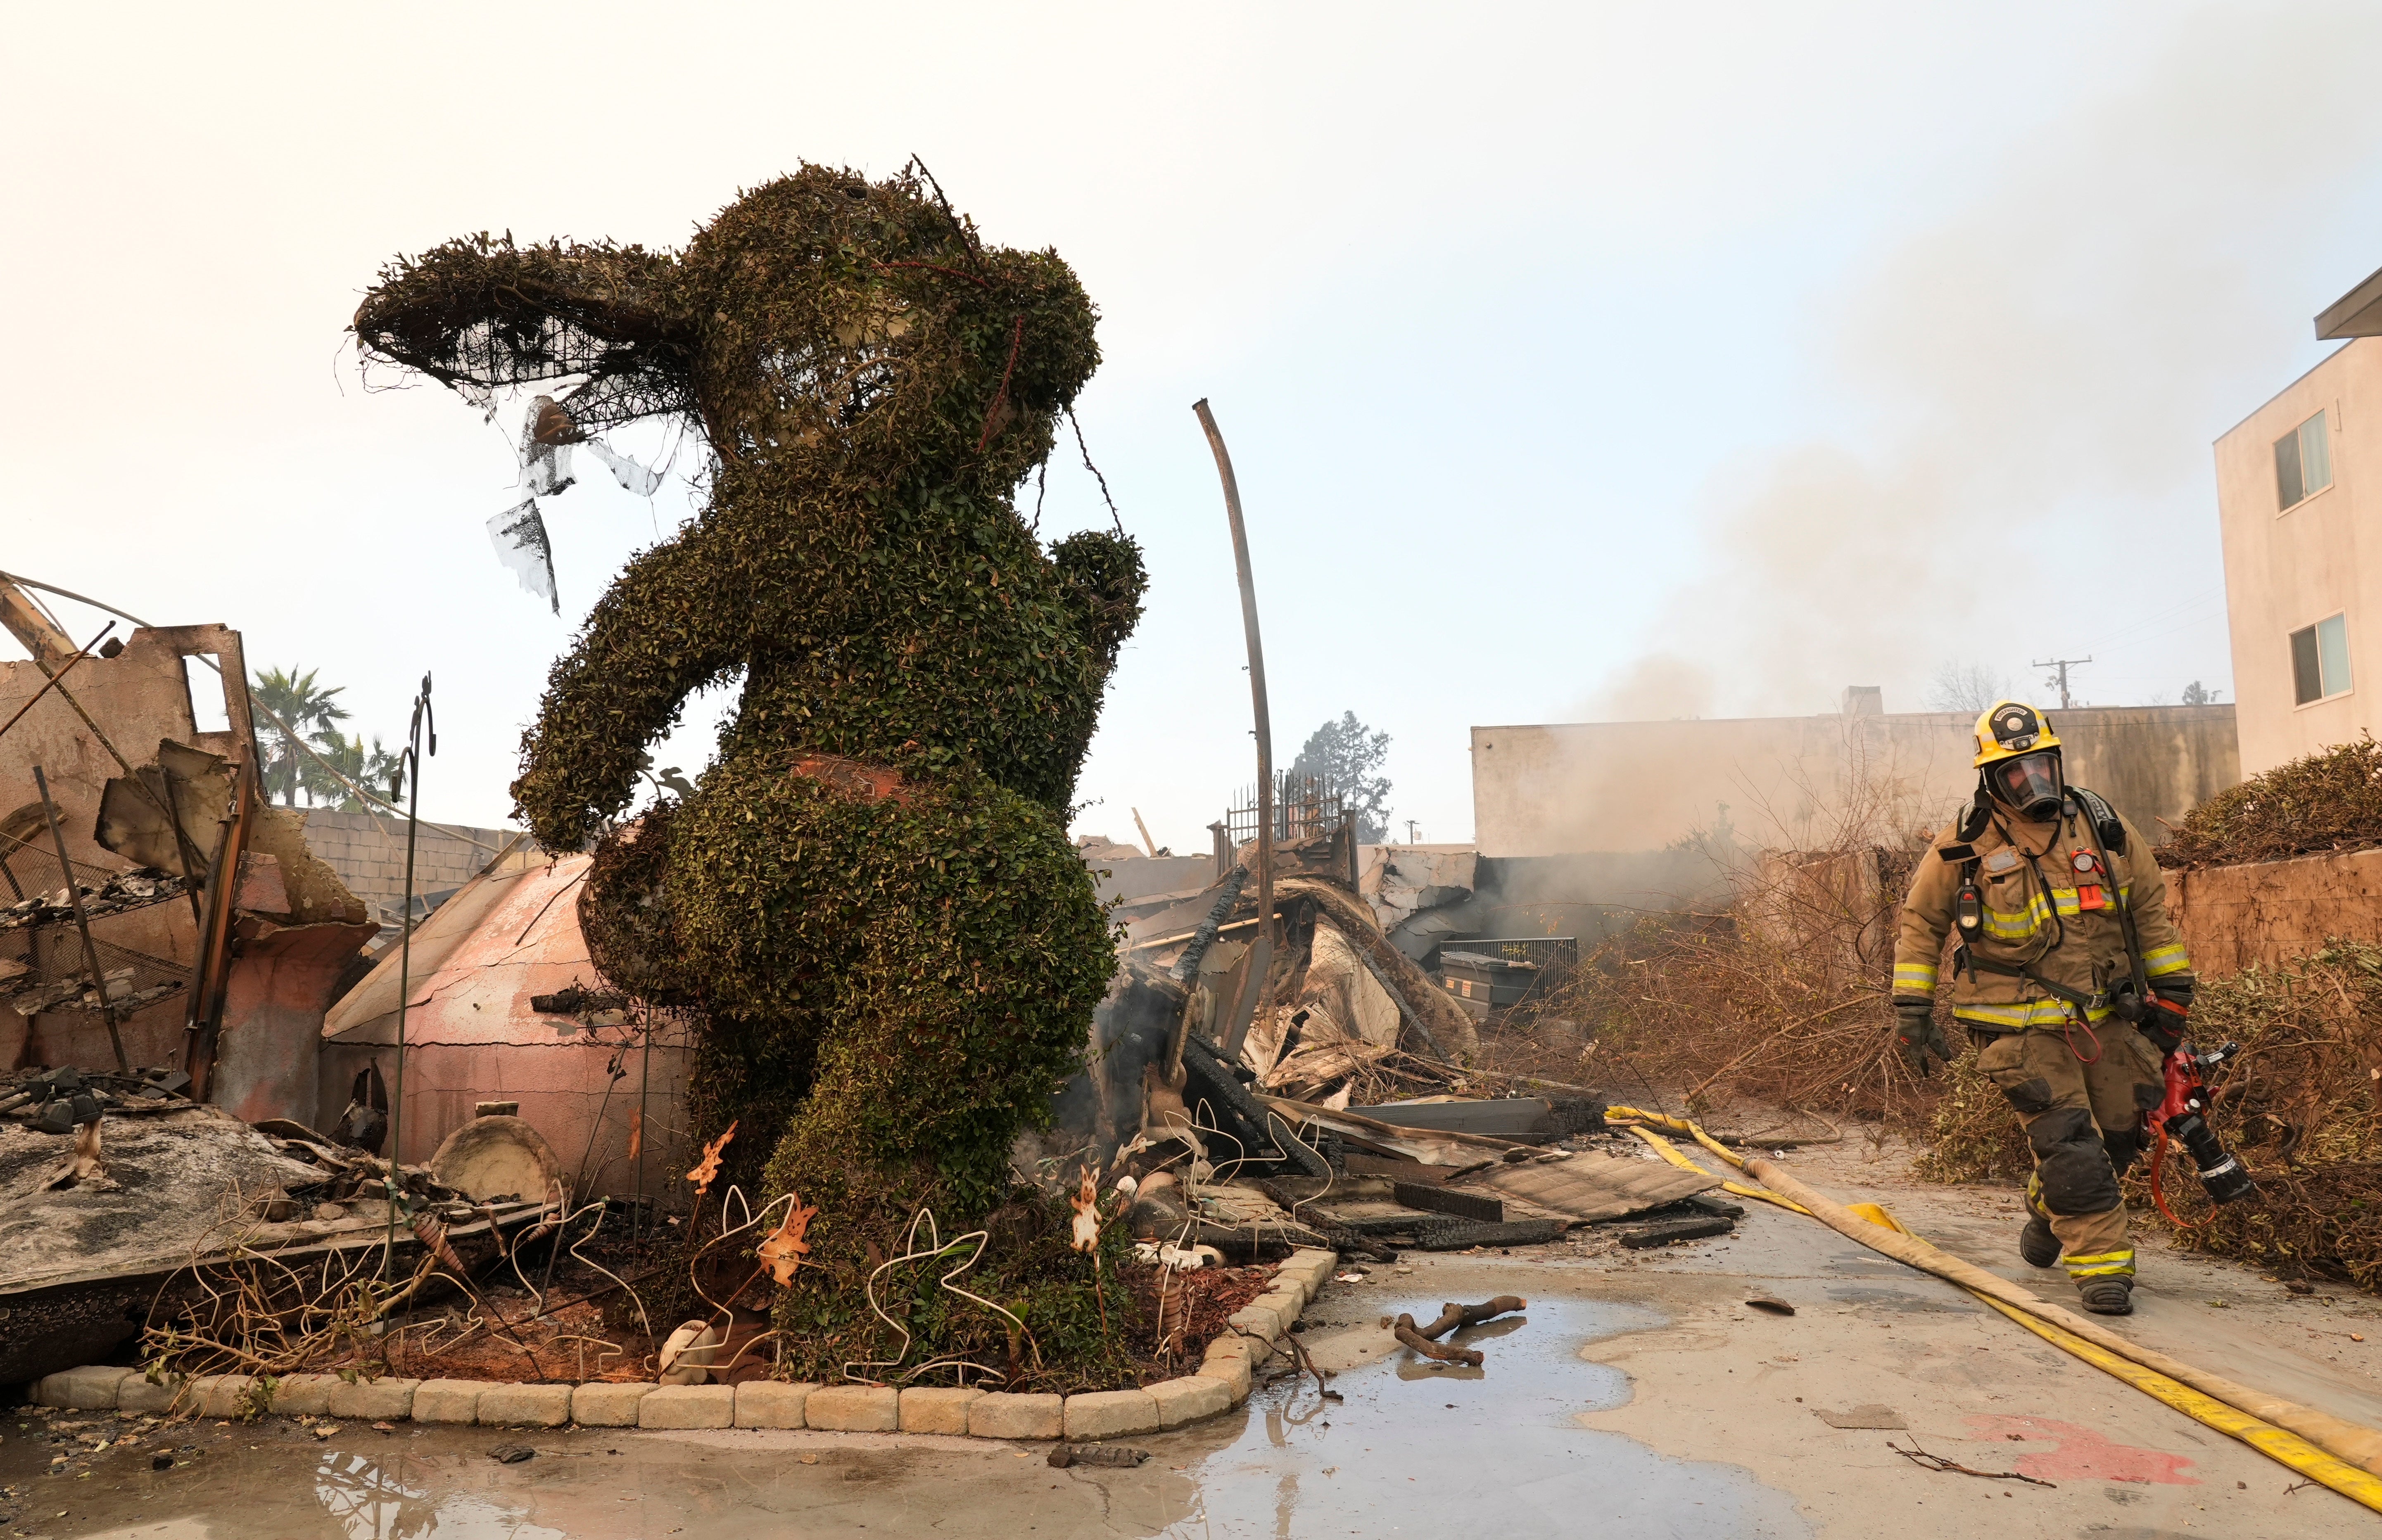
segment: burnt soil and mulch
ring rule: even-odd
[[[640,1314],[638,1303],[655,1309],[657,1275],[676,1257],[666,1235],[642,1244],[626,1237],[583,1244],[579,1250],[597,1265],[563,1254],[546,1279],[542,1254],[523,1261],[526,1285],[504,1265],[474,1281],[474,1296],[455,1292],[392,1319],[384,1333],[305,1364],[306,1372],[507,1382],[646,1382],[657,1376],[657,1351],[681,1321]],[[1160,1268],[1136,1263],[1118,1268],[1109,1298],[1128,1373],[1118,1382],[1145,1385],[1183,1375],[1198,1363],[1209,1341],[1230,1332],[1227,1317],[1275,1286],[1271,1265],[1212,1266],[1166,1275],[1166,1351],[1159,1342]],[[725,1384],[771,1377],[774,1371],[765,1287],[735,1297],[734,1317],[711,1377]],[[606,1274],[644,1285],[634,1300]]]

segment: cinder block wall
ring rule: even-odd
[[[322,809],[290,810],[304,820],[306,839],[313,853],[335,869],[356,896],[374,906],[378,919],[392,923],[403,908],[407,827],[402,820],[369,813],[351,813]],[[435,825],[424,820],[416,839],[414,893],[419,896],[455,889],[478,873],[520,831],[449,825]]]

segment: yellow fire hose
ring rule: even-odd
[[[1647,1124],[1683,1133],[1763,1184],[1758,1187],[1723,1180],[1725,1191],[1799,1212],[1882,1253],[1953,1282],[2038,1336],[2206,1425],[2229,1435],[2373,1510],[2382,1509],[2382,1435],[2310,1408],[2242,1387],[2130,1341],[1950,1254],[1912,1234],[1878,1204],[1838,1205],[1760,1156],[1740,1157],[1688,1120],[1620,1106],[1607,1110],[1674,1166],[1711,1175]]]

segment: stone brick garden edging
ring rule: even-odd
[[[1299,1250],[1277,1268],[1274,1289],[1230,1316],[1230,1323],[1255,1336],[1226,1335],[1209,1344],[1198,1372],[1143,1388],[1061,1396],[932,1387],[902,1388],[754,1381],[735,1385],[663,1386],[648,1383],[523,1384],[392,1378],[350,1383],[333,1375],[291,1375],[276,1382],[270,1412],[367,1420],[512,1426],[632,1426],[648,1429],[743,1428],[927,1433],[1008,1439],[1098,1439],[1172,1429],[1229,1410],[1247,1399],[1254,1371],[1336,1269],[1337,1255],[1328,1251]],[[38,1381],[33,1400],[52,1407],[228,1418],[240,1416],[254,1381],[248,1375],[203,1375],[186,1385],[153,1385],[136,1369],[86,1365]]]

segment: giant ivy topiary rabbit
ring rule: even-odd
[[[712,453],[708,503],[691,525],[630,561],[552,673],[513,793],[548,849],[598,849],[582,917],[607,977],[656,1001],[700,1008],[696,1135],[742,1120],[729,1169],[818,1205],[810,1262],[780,1308],[803,1369],[828,1370],[875,1326],[861,1293],[920,1206],[935,1205],[946,1234],[1001,1201],[1009,1145],[1077,1062],[1114,960],[1102,911],[1064,832],[1068,806],[1117,650],[1136,621],[1145,581],[1137,546],[1122,534],[1083,533],[1043,549],[1013,504],[1011,492],[1051,452],[1055,422],[1098,365],[1094,308],[1057,254],[988,248],[911,174],[873,184],[849,172],[807,166],[743,195],[675,254],[628,247],[461,239],[386,269],[354,320],[361,348],[485,400],[495,386],[585,375],[561,404],[573,434],[669,413],[699,428]],[[646,745],[673,725],[689,694],[743,675],[742,699],[694,794],[620,828]]]

